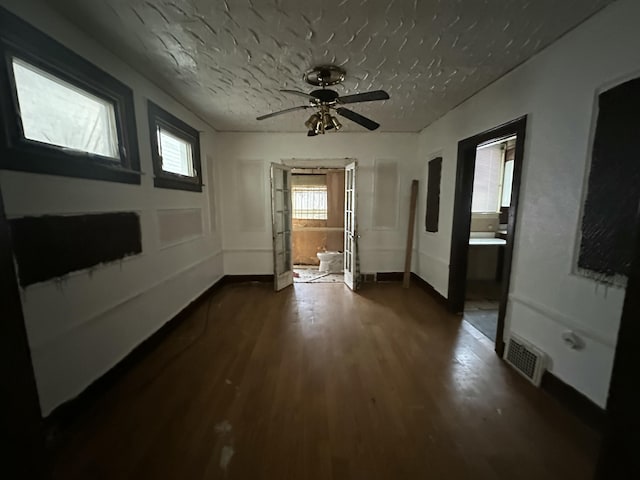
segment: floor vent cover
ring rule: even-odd
[[[535,386],[540,386],[541,379],[545,368],[545,363],[546,355],[532,345],[517,336],[512,335],[509,340],[505,356],[506,362],[513,366],[516,370],[532,382]]]

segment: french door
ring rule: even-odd
[[[273,236],[274,286],[276,291],[282,290],[293,283],[291,232],[291,169],[286,166],[274,163],[271,167],[272,227]]]
[[[357,251],[358,236],[357,232],[356,211],[356,176],[357,166],[355,161],[345,167],[345,223],[344,250],[344,281],[352,290],[356,290],[358,286],[359,274],[359,265]]]

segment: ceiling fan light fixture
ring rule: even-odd
[[[290,89],[283,89],[279,91],[308,99],[307,104],[281,110],[256,117],[258,121],[265,120],[283,114],[311,108],[314,113],[304,122],[309,137],[324,134],[328,131],[338,132],[343,126],[337,118],[332,115],[332,111],[341,116],[371,131],[378,129],[380,124],[346,107],[342,105],[388,100],[390,96],[385,90],[376,90],[346,95],[341,95],[336,91],[326,87],[343,83],[346,73],[343,68],[335,65],[323,65],[313,68],[305,73],[304,78],[311,85],[322,87],[307,93]]]
[[[335,126],[333,122],[332,121],[332,116],[327,112],[323,114],[323,125],[325,130],[330,130],[334,128]]]
[[[305,123],[305,126],[310,130],[318,131],[318,126],[321,122],[320,116],[316,113],[313,113]]]

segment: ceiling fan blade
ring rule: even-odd
[[[274,112],[257,117],[256,120],[262,120],[270,118],[279,115],[295,111],[300,110],[311,108],[310,106],[304,105],[303,106],[299,106],[286,109],[280,111]]]
[[[386,100],[390,98],[388,93],[383,90],[378,90],[350,95],[342,96],[337,99],[338,103],[344,104],[353,103],[373,101]]]
[[[338,114],[372,131],[377,129],[380,125],[376,122],[353,111],[345,108],[337,108],[336,111]]]
[[[294,90],[282,89],[279,91],[286,93],[288,93],[300,96],[308,99],[309,100],[316,101],[317,99],[311,95],[306,93]]]

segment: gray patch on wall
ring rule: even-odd
[[[202,212],[200,208],[193,208],[191,209],[166,209],[158,210],[158,233],[161,246],[167,246],[181,243],[202,236],[203,232]]]
[[[236,172],[235,187],[236,201],[238,216],[239,230],[245,232],[262,232],[266,229],[265,202],[266,197],[265,186],[264,166],[261,161],[243,160],[236,163]]]
[[[579,273],[604,283],[625,285],[633,256],[634,234],[640,198],[640,162],[639,157],[640,147],[640,78],[619,85],[599,95],[598,102],[598,114],[594,139],[591,164],[581,226],[581,236],[577,265]]]
[[[20,283],[22,287],[57,278],[72,272],[93,267],[97,265],[122,259],[142,252],[140,219],[137,213],[130,212],[114,213],[61,216],[22,217],[10,220],[12,238]]]
[[[374,195],[373,218],[373,227],[377,229],[393,229],[397,227],[398,207],[398,166],[396,161],[390,160],[376,160],[374,170]]]

